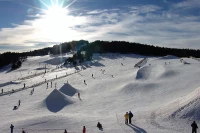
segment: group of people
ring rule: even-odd
[[[130,110],[129,113],[127,111],[125,115],[124,114],[125,120],[125,124],[128,124],[128,121],[130,125],[131,123],[131,119],[133,116],[132,112]],[[197,125],[195,121],[193,121],[193,123],[191,125],[192,129],[192,133],[197,133],[198,126]],[[98,121],[97,126],[99,129],[100,130],[104,129],[103,128],[101,123],[99,122]],[[11,124],[10,129],[11,129],[11,133],[13,133],[14,126]],[[82,133],[86,133],[86,128],[84,125],[83,128]],[[23,130],[25,129],[22,129],[22,133],[27,133]],[[65,128],[64,133],[67,133],[67,131]]]
[[[124,114],[125,120],[125,124],[129,124],[127,123],[132,124],[132,120],[131,120],[133,116],[132,112],[130,110],[129,113],[127,111],[125,115]]]

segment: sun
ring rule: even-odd
[[[68,12],[67,9],[57,5],[56,5],[49,7],[45,12],[45,16],[47,19],[56,20],[60,21],[61,20],[65,18]]]

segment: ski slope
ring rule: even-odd
[[[64,60],[73,55],[55,56],[45,56],[29,57],[23,62],[22,67],[14,71],[10,71],[10,65],[0,69],[0,89],[3,89],[5,95],[0,95],[0,116],[1,120],[0,129],[0,133],[10,132],[10,124],[15,125],[14,133],[21,133],[22,128],[29,133],[63,133],[65,128],[70,133],[81,133],[83,126],[86,126],[87,133],[169,133],[176,133],[180,132],[185,133],[191,132],[191,126],[192,121],[196,120],[198,125],[200,124],[200,97],[199,93],[200,89],[200,62],[191,58],[182,58],[184,62],[180,62],[180,58],[170,55],[163,57],[149,57],[131,54],[116,54],[110,53],[108,54],[94,54],[92,62],[85,62],[77,67],[67,66],[61,67]],[[124,125],[124,114],[130,110],[134,114],[132,125]],[[97,121],[103,125],[103,132],[96,127]],[[21,104],[18,109],[13,110],[13,107],[18,105],[18,100],[21,100]],[[134,66],[139,63],[140,68]],[[77,93],[80,93],[80,100]],[[10,93],[13,89],[15,93]],[[27,85],[23,90],[24,84]],[[31,92],[34,87],[34,93]],[[45,69],[46,64],[46,73],[44,73]],[[15,92],[18,88],[20,90]]]

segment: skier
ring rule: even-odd
[[[129,123],[130,125],[132,121],[131,120],[133,116],[132,112],[130,110],[129,112]]]
[[[3,95],[3,89],[1,90],[2,92]]]
[[[97,127],[100,129],[102,129],[102,125],[99,121],[97,124]]]
[[[19,99],[18,104],[19,107],[21,102],[21,101]]]
[[[86,81],[84,79],[84,84],[86,84]]]
[[[86,133],[86,129],[84,125],[83,128],[83,133]]]
[[[64,133],[67,133],[67,130],[65,129]]]
[[[11,133],[13,133],[14,126],[11,124],[10,129],[11,129]]]
[[[80,93],[78,91],[78,98],[81,99],[80,97]]]
[[[52,80],[51,82],[51,89],[52,87]]]
[[[193,123],[191,125],[192,129],[192,133],[197,133],[197,129],[198,127],[195,121],[193,121]]]
[[[22,128],[22,133],[27,133],[23,130]]]
[[[124,114],[125,120],[125,124],[128,124],[129,115],[127,111],[125,115]]]
[[[25,82],[24,84],[24,89],[25,87]]]
[[[93,79],[93,75],[92,73],[92,77]]]

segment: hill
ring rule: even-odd
[[[63,56],[44,56],[28,57],[19,69],[10,72],[10,66],[0,69],[0,86],[4,93],[0,95],[0,118],[1,116],[0,132],[9,132],[9,127],[11,123],[15,126],[14,131],[17,133],[23,128],[30,133],[57,133],[64,132],[64,128],[70,133],[81,132],[83,126],[86,126],[87,133],[99,133],[103,132],[108,133],[128,133],[132,132],[139,133],[158,133],[165,132],[176,133],[181,132],[186,133],[191,131],[190,123],[196,119],[198,126],[200,121],[199,112],[199,81],[200,69],[199,71],[200,62],[191,58],[181,58],[174,56],[146,56],[131,54],[106,53],[104,54],[94,54],[92,61],[85,62],[80,66],[75,67],[67,66],[63,66],[57,61],[73,56],[67,54]],[[132,125],[124,125],[124,114],[129,111],[132,111],[134,115]],[[98,121],[102,123],[103,127],[103,131],[97,129],[96,125]],[[21,105],[14,111],[13,107],[18,105],[18,100],[21,100]],[[44,65],[46,63],[47,73],[44,73]],[[81,100],[76,96],[79,91]]]

